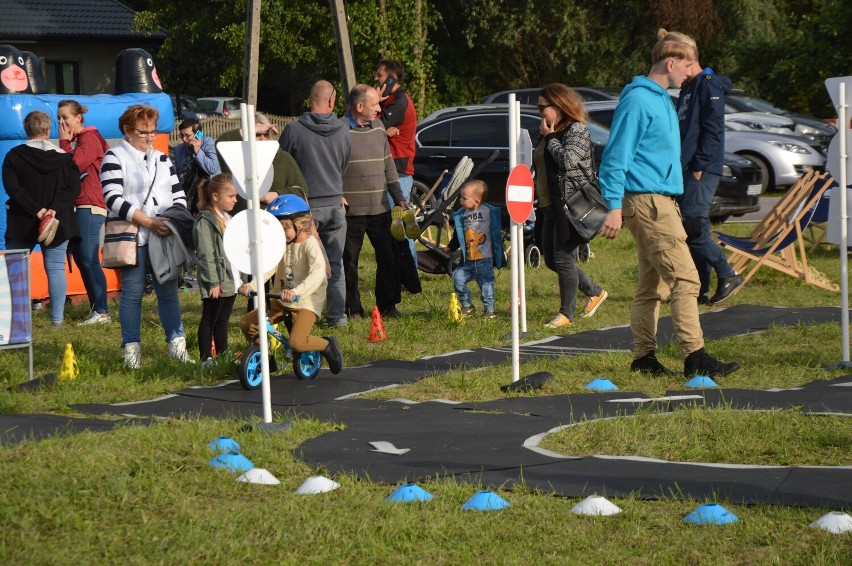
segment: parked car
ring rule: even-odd
[[[177,98],[176,95],[169,95],[171,99],[175,116],[182,120],[191,119],[195,119],[199,120],[207,118],[209,115],[201,106],[195,97],[183,95],[180,96],[181,108],[180,112],[178,112]]]
[[[787,135],[796,135],[794,120],[787,117],[754,111],[727,103],[726,96],[725,115],[725,121],[733,129],[744,131],[754,131]],[[669,88],[668,92],[672,98],[673,102],[676,106],[680,92],[680,88]]]
[[[788,136],[757,132],[736,130],[726,123],[725,142],[726,150],[744,156],[753,162],[763,173],[762,193],[775,188],[786,189],[795,183],[798,178],[811,169],[823,169],[827,158],[819,151],[820,143],[801,136]]]
[[[486,160],[496,149],[497,157],[477,176],[489,186],[488,201],[502,206],[505,201],[505,187],[509,171],[508,146],[508,105],[471,105],[440,110],[428,116],[417,125],[416,143],[414,193],[421,197],[425,195],[445,170],[452,170],[463,156],[471,157],[475,166]],[[758,199],[761,180],[756,167],[736,156],[726,158],[726,168],[711,211],[711,218],[723,220],[730,216],[739,216],[759,209]],[[540,115],[534,106],[521,106],[521,127],[529,132],[534,146],[539,136]],[[592,120],[588,125],[598,166],[609,137],[608,128]]]
[[[795,134],[806,137],[820,144],[820,152],[825,155],[832,139],[837,132],[836,127],[817,118],[792,112],[777,108],[768,101],[747,95],[743,91],[734,90],[726,96],[726,104],[738,111],[745,112],[755,112],[783,117],[791,120],[794,125],[793,130]]]
[[[234,118],[239,119],[241,116],[240,103],[243,101],[237,97],[202,97],[197,99],[199,103],[205,110],[211,114],[215,114],[223,116],[227,118]]]
[[[776,188],[785,189],[792,185],[802,174],[811,168],[823,168],[826,159],[818,152],[818,143],[803,137],[780,135],[746,128],[726,120],[725,150],[730,153],[735,153],[751,160],[761,172],[761,194]],[[592,119],[610,128],[616,105],[614,102],[587,103],[586,108]]]
[[[482,102],[484,104],[507,104],[509,94],[514,93],[517,101],[524,105],[536,106],[541,88],[537,88],[527,88],[507,90],[490,94],[485,97]],[[571,87],[581,96],[585,102],[594,101],[601,101],[618,99],[618,97],[593,87]]]

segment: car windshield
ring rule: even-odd
[[[729,103],[735,106],[741,111],[759,112],[763,113],[778,114],[784,114],[784,111],[774,106],[767,101],[757,98],[747,96],[733,95],[728,95],[727,99]]]
[[[198,99],[187,97],[181,97],[182,104],[184,108],[193,111],[203,111],[204,109],[197,100]]]
[[[215,111],[217,106],[217,102],[212,100],[199,100],[198,102],[204,110],[208,111],[213,112]]]

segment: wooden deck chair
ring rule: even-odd
[[[830,201],[832,189],[839,186],[835,179],[823,194],[818,204],[807,230],[804,235],[805,240],[810,244],[809,252],[814,252],[820,245],[831,245],[826,241]]]
[[[812,184],[810,194],[798,204],[788,217],[782,230],[768,241],[763,243],[745,238],[737,238],[717,232],[720,244],[731,252],[731,264],[748,282],[763,264],[790,276],[827,290],[838,292],[838,286],[829,282],[826,276],[808,265],[803,234],[812,219],[823,193],[829,188],[832,180],[822,173],[817,182]]]
[[[800,178],[770,210],[754,229],[750,235],[744,238],[736,238],[725,234],[719,231],[713,231],[713,236],[720,244],[723,237],[743,248],[753,248],[757,249],[765,247],[786,231],[790,219],[810,195],[817,182],[824,178],[825,174],[814,171],[809,171]],[[735,256],[728,260],[734,270],[738,272],[748,264],[749,260],[742,256]]]

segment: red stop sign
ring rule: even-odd
[[[524,164],[518,164],[511,172],[508,178],[505,194],[506,196],[506,203],[509,214],[513,221],[519,224],[524,223],[529,217],[532,210],[534,197],[533,180],[529,167]]]

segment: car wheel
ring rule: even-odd
[[[769,164],[762,157],[752,154],[743,153],[742,156],[750,160],[762,173],[762,182],[761,195],[775,188],[774,172]]]

